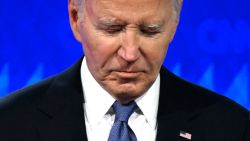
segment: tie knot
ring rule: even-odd
[[[116,101],[115,103],[114,101],[113,108],[115,112],[115,120],[118,121],[116,120],[120,121],[124,121],[127,122],[130,116],[134,111],[137,107],[136,103],[133,101],[130,102],[126,104],[122,104]]]

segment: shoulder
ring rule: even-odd
[[[49,78],[38,83],[27,87],[16,91],[11,93],[4,97],[0,99],[0,120],[5,117],[7,118],[11,115],[25,115],[26,112],[30,112],[31,109],[35,107],[36,103],[38,103],[43,97],[46,92],[49,88],[51,84],[56,77],[56,76]]]
[[[208,140],[238,140],[243,138],[247,138],[244,140],[249,140],[250,124],[250,118],[249,111],[243,107],[232,100],[226,97],[194,84],[180,78],[164,68],[162,68],[161,73],[160,104],[159,108],[159,112],[167,114],[184,113],[187,117],[187,127],[191,130],[195,132],[203,134],[207,136]],[[230,136],[233,139],[229,139]]]
[[[73,65],[67,69],[62,72],[55,75],[42,81],[22,89],[16,91],[10,94],[9,94],[5,97],[0,99],[0,116],[5,109],[11,110],[9,109],[17,109],[17,110],[25,107],[27,109],[38,103],[45,97],[49,90],[55,90],[53,89],[59,90],[57,89],[64,91],[67,87],[71,87],[74,86],[81,87],[78,85],[81,85],[80,74],[80,70],[82,58],[81,58]],[[53,93],[54,91],[50,92]]]
[[[27,140],[34,140],[31,135],[36,135],[36,130],[34,129],[36,125],[41,124],[53,115],[63,112],[64,105],[75,103],[77,102],[82,103],[82,91],[80,74],[81,58],[78,62],[61,73],[58,74],[33,85],[22,89],[12,93],[1,99],[0,100],[0,136],[7,140],[11,139],[16,140],[19,138]],[[16,136],[11,136],[12,133],[17,134]]]
[[[203,114],[219,117],[221,114],[221,117],[232,116],[229,118],[241,118],[245,120],[249,120],[249,111],[234,101],[222,95],[216,93],[205,88],[199,86],[195,84],[189,82],[177,76],[166,69],[162,67],[161,72],[161,92],[163,92],[165,96],[161,96],[166,98],[163,99],[172,99],[168,101],[171,102],[174,107],[180,110],[190,112],[196,112],[205,113]]]
[[[36,117],[40,114],[37,109],[37,102],[38,104],[41,99],[43,99],[44,95],[49,88],[51,83],[52,83],[55,78],[53,78],[55,77],[48,79],[36,84],[9,94],[5,97],[0,100],[0,135],[3,140],[15,140],[19,138],[22,140],[34,140],[33,136],[35,131],[34,126],[37,122]]]

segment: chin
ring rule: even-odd
[[[116,88],[111,90],[110,93],[114,98],[122,103],[127,103],[141,96],[145,93],[146,90],[139,88],[133,85],[125,84],[127,85],[123,84],[124,85],[115,87],[112,88]]]
[[[109,92],[109,94],[117,100],[122,102],[123,103],[129,102],[143,95],[148,89],[152,83],[146,79],[142,79],[142,78],[140,79],[134,79],[130,80],[118,79],[113,80],[103,81],[102,85],[105,90]]]
[[[129,102],[134,100],[139,97],[140,97],[140,95],[136,95],[129,93],[121,93],[113,95],[116,100],[124,104],[129,103]]]

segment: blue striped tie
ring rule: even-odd
[[[131,128],[130,128],[128,124],[128,120],[130,116],[134,111],[137,107],[136,103],[133,101],[127,104],[122,104],[116,101],[113,105],[113,108],[115,112],[115,121],[112,127],[109,137],[108,141],[137,141],[136,137],[134,133]]]

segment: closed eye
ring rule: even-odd
[[[125,24],[119,21],[115,21],[107,19],[105,19],[98,21],[98,22],[96,26],[98,30],[111,35],[114,34],[115,34],[123,30],[125,25]]]
[[[114,34],[119,32],[123,30],[123,26],[119,25],[111,25],[113,26],[109,26],[104,29],[103,30],[108,33],[110,34]]]
[[[157,34],[161,32],[158,30],[149,30],[141,29],[141,33],[146,34],[144,35],[152,36]]]
[[[152,36],[157,34],[161,32],[160,27],[156,26],[151,26],[153,27],[149,26],[141,26],[140,29],[141,33],[142,33],[147,36]]]

